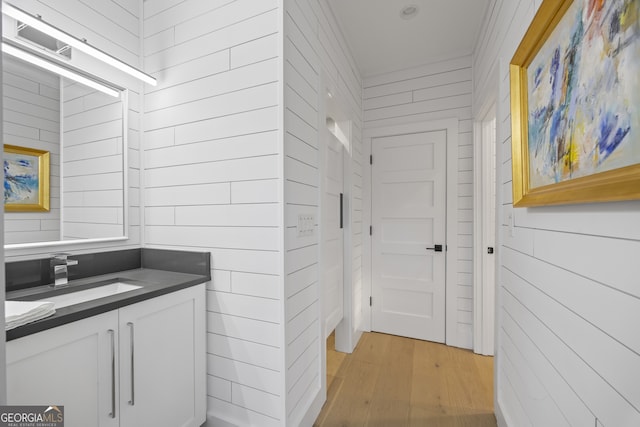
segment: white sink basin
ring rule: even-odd
[[[140,286],[119,282],[109,284],[85,290],[73,292],[52,297],[42,298],[41,302],[53,302],[56,309],[81,303],[109,296],[111,296],[141,288]]]

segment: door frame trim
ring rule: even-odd
[[[368,229],[372,222],[372,169],[368,159],[372,154],[372,143],[375,138],[406,134],[444,130],[447,135],[447,151],[446,220],[446,244],[447,248],[445,274],[445,344],[452,346],[460,346],[461,339],[458,334],[457,306],[458,288],[458,270],[457,266],[459,257],[458,244],[458,144],[459,120],[454,118],[430,121],[369,128],[363,130],[364,167],[363,172],[363,250],[362,267],[363,281],[362,302],[363,330],[371,331],[371,317],[372,311],[368,301],[372,293],[372,240]]]
[[[350,321],[351,311],[347,312],[349,307],[347,301],[348,293],[347,284],[351,282],[351,276],[350,272],[351,264],[350,253],[351,241],[350,236],[352,227],[351,226],[349,212],[344,211],[349,206],[350,188],[350,180],[348,174],[351,174],[350,165],[351,157],[345,147],[341,145],[340,154],[343,164],[342,171],[343,175],[341,192],[344,196],[345,201],[343,212],[345,221],[343,225],[342,234],[343,239],[342,248],[343,253],[342,260],[342,267],[343,271],[342,276],[343,283],[342,288],[342,295],[343,299],[342,308],[342,315],[334,329],[336,333],[336,348],[339,346],[338,343],[344,341],[349,329],[343,326],[353,323]],[[326,264],[324,256],[326,231],[326,227],[324,214],[324,208],[326,201],[325,173],[328,169],[325,157],[328,146],[325,139],[331,136],[331,132],[328,131],[323,133],[323,140],[319,149],[320,161],[322,165],[322,173],[319,179],[323,181],[318,185],[321,190],[320,196],[319,221],[320,226],[319,241],[319,247],[322,251],[323,257],[322,269],[318,272],[321,276],[322,286],[322,296],[325,297],[325,289],[324,276]],[[324,309],[328,302],[325,298],[323,302],[323,312],[321,316],[323,335],[323,339],[327,340],[329,332],[326,327],[328,319],[324,317]],[[351,122],[349,119],[346,124],[351,128]],[[350,141],[350,134],[348,138]]]
[[[362,334],[358,323],[354,305],[354,276],[352,271],[354,250],[353,243],[355,236],[352,202],[353,188],[353,172],[354,164],[357,160],[354,156],[354,127],[356,122],[354,112],[348,103],[347,98],[337,86],[323,71],[320,78],[323,95],[320,102],[319,115],[320,120],[318,133],[319,179],[319,195],[318,224],[323,224],[324,175],[326,168],[323,150],[326,150],[326,142],[329,132],[325,124],[326,117],[330,116],[336,121],[347,125],[349,147],[343,149],[343,187],[345,198],[345,218],[343,264],[343,318],[336,327],[336,350],[348,353],[352,353]],[[324,308],[325,304],[323,272],[325,267],[324,252],[324,229],[320,227],[318,238],[319,261],[318,272],[320,305],[319,310],[321,345],[323,375],[322,380],[323,392],[326,396],[326,350]],[[327,93],[331,93],[330,99]]]
[[[473,351],[480,354],[487,354],[486,350],[489,346],[486,338],[491,337],[493,354],[498,347],[499,317],[499,296],[501,244],[501,236],[500,229],[503,219],[501,178],[503,165],[502,160],[503,145],[500,134],[501,128],[499,105],[502,79],[500,80],[498,71],[502,68],[502,60],[498,59],[492,65],[485,78],[479,86],[476,94],[473,111],[474,129],[474,258],[473,274],[474,302],[474,322]],[[495,175],[496,193],[495,208],[494,279],[495,286],[491,301],[484,301],[486,293],[482,287],[484,252],[481,243],[483,224],[483,211],[479,200],[482,196],[482,179],[481,168],[485,160],[482,156],[482,122],[493,106],[496,119],[495,140],[495,156],[496,166]],[[497,384],[498,369],[494,369],[494,384]],[[497,387],[494,387],[494,397],[497,403]],[[492,313],[485,313],[488,309]],[[492,321],[488,322],[491,317]]]
[[[473,230],[474,260],[473,280],[474,298],[474,330],[473,351],[478,354],[489,355],[494,355],[495,297],[497,278],[497,232],[498,228],[497,219],[498,215],[497,196],[497,149],[497,128],[493,135],[493,141],[488,141],[485,132],[486,119],[490,114],[497,121],[495,97],[491,96],[480,111],[478,119],[474,121],[474,222]],[[490,206],[484,202],[487,198],[487,193],[492,190],[492,185],[496,193],[495,206],[495,215],[493,219],[494,233],[494,256],[487,256],[485,249],[486,230],[490,224]],[[486,171],[491,163],[489,144],[494,144],[494,154],[496,165],[496,172],[495,181],[491,183]],[[487,269],[493,266],[493,288],[490,284]]]

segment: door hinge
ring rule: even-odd
[[[370,295],[370,300],[369,303],[370,301],[370,306],[372,306],[372,298]]]
[[[370,165],[374,164],[373,163],[373,155],[370,155]]]
[[[370,231],[369,229],[370,233],[370,236],[372,236],[373,229],[371,225],[370,227]]]

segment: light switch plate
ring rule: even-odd
[[[306,237],[313,236],[315,229],[315,214],[299,214],[298,216],[297,233],[298,237]]]
[[[513,212],[509,212],[508,215],[507,219],[508,223],[509,235],[511,237],[515,237],[515,228],[514,221]]]

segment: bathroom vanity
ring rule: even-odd
[[[7,392],[9,404],[64,405],[66,426],[199,426],[205,421],[206,405],[206,376],[205,285],[210,279],[209,254],[141,249],[128,252],[127,259],[139,251],[141,260],[138,268],[73,279],[58,293],[63,297],[120,283],[132,286],[128,291],[77,303],[68,298],[62,300],[69,305],[57,308],[53,316],[7,331]],[[44,300],[52,296],[50,286],[40,285],[7,292],[7,300]],[[80,266],[83,257],[104,258],[113,253],[78,256]],[[21,269],[7,263],[9,273]]]
[[[8,170],[5,156],[5,202],[4,228],[5,255],[20,261],[6,263],[6,301],[48,301],[46,315],[54,304],[55,314],[20,326],[16,325],[38,317],[12,310],[12,329],[6,331],[7,404],[22,405],[64,405],[65,427],[119,426],[201,426],[206,418],[206,284],[210,279],[210,253],[131,248],[144,244],[140,229],[144,224],[140,190],[141,124],[138,119],[144,91],[139,82],[154,86],[156,78],[128,64],[139,58],[126,44],[110,43],[108,27],[125,29],[115,16],[107,25],[81,26],[71,5],[3,1],[3,136],[6,147],[27,156],[29,152],[42,155],[26,180],[21,167],[34,161],[16,156]],[[128,248],[110,252],[82,253],[95,249]],[[25,182],[31,186],[26,198]],[[102,15],[95,10],[90,17]],[[84,11],[86,5],[75,5]]]

